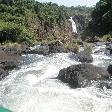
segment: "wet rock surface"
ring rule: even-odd
[[[78,65],[73,65],[67,68],[65,68],[61,70],[60,70],[59,74],[57,78],[63,82],[68,84],[71,88],[76,88],[85,87],[89,85],[90,83],[91,85],[91,81],[105,80],[109,79],[110,75],[107,71],[102,68],[94,66],[95,65],[89,64],[80,64]]]
[[[0,80],[1,80],[6,77],[9,73],[9,71],[13,70],[14,69],[19,67],[20,66],[20,62],[22,51],[21,49],[14,48],[4,47],[0,47]]]
[[[63,47],[63,43],[59,41],[56,41],[56,42],[48,44],[49,48],[49,53],[58,53],[67,52],[67,50]]]
[[[107,44],[106,42],[106,49],[109,53],[111,56],[112,52],[112,42],[108,42]]]
[[[49,44],[45,45],[39,45],[35,46],[32,50],[32,48],[28,51],[26,52],[29,54],[37,54],[48,55],[54,53],[63,53],[72,52],[76,52],[71,49],[68,49],[64,47],[62,42],[60,41],[55,41],[57,42],[53,42]]]
[[[107,70],[111,75],[112,77],[112,65],[109,65],[107,69]]]
[[[80,62],[85,63],[92,63],[93,62],[93,58],[91,54],[87,54],[86,52],[82,51],[80,52],[76,55],[76,59]]]

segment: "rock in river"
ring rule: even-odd
[[[92,63],[93,62],[93,58],[91,54],[87,54],[86,52],[82,51],[80,52],[76,55],[76,57],[79,62],[86,63]]]
[[[90,84],[92,80],[96,80],[94,81],[100,80],[104,80],[109,79],[110,75],[107,71],[102,68],[94,66],[95,65],[89,64],[80,64],[78,65],[73,65],[67,68],[65,68],[61,70],[60,71],[58,77],[58,79],[65,83],[69,84],[69,86],[73,88],[77,88],[84,87]]]

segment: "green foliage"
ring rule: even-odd
[[[14,23],[8,22],[6,22],[0,21],[0,42],[9,41],[16,42],[20,42],[18,43],[25,41],[29,42],[27,43],[31,43],[31,42],[33,39],[32,35],[33,37],[33,34],[27,30],[24,26],[20,26]]]
[[[96,5],[96,6],[93,11],[92,14],[92,20],[90,22],[87,30],[89,30],[89,33],[88,31],[87,35],[94,36],[96,35],[101,36],[105,34],[107,34],[112,31],[112,4],[111,0],[100,0]]]
[[[40,39],[40,40],[51,41],[55,41],[56,39],[63,38],[64,33],[65,34],[72,35],[70,34],[69,34],[71,29],[69,28],[70,24],[68,24],[68,17],[76,15],[77,15],[80,19],[83,15],[85,19],[89,18],[87,21],[90,19],[90,13],[93,8],[83,7],[80,6],[76,7],[72,7],[58,6],[57,4],[49,2],[50,3],[40,3],[34,0],[0,0],[0,42],[8,41],[19,42],[26,41],[30,43],[34,43]],[[104,16],[104,20],[106,19]]]
[[[92,48],[91,44],[87,43],[85,43],[84,46],[84,52],[88,55],[90,55],[92,52]]]
[[[107,34],[102,37],[103,41],[110,41],[108,42],[112,41],[112,33],[108,33],[110,34]]]
[[[49,26],[52,27],[53,27],[54,24],[58,24],[59,25],[64,23],[66,18],[67,18],[66,15],[67,15],[65,9],[64,11],[63,7],[60,7],[56,4],[50,2],[48,3],[42,3],[44,4],[37,2],[36,1],[35,8],[34,6],[35,11],[37,14],[41,22],[42,20],[43,22],[45,27]]]
[[[64,47],[68,49],[73,51],[74,52],[79,52],[79,46],[77,42],[77,39],[72,39],[71,41],[65,44],[64,43]]]
[[[91,19],[91,12],[93,11],[93,7],[80,6],[72,7],[74,6],[70,7],[65,7],[65,8],[67,11],[69,16],[79,15],[83,15],[84,16],[88,18],[86,19]]]

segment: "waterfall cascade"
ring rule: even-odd
[[[72,32],[77,33],[75,34],[79,33],[77,31],[77,27],[76,23],[71,16],[69,20],[72,24]]]

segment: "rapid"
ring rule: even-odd
[[[57,54],[52,54],[48,56],[39,55],[37,54],[33,54],[23,55],[23,64],[19,70],[15,70],[11,71],[9,76],[7,76],[4,80],[0,81],[0,106],[2,106],[11,110],[14,112],[112,112],[112,90],[104,89],[104,90],[97,88],[96,88],[94,84],[92,86],[84,88],[72,89],[68,87],[69,86],[54,78],[58,76],[59,70],[74,64],[78,64],[81,62],[77,62],[74,57],[74,54],[70,53],[55,53]],[[111,62],[112,64],[112,56],[106,55],[102,52],[102,53],[95,54],[93,53],[92,55],[94,59],[93,64],[97,66],[107,67]],[[104,48],[104,46],[98,47],[100,46],[96,46],[93,51],[95,50]]]

